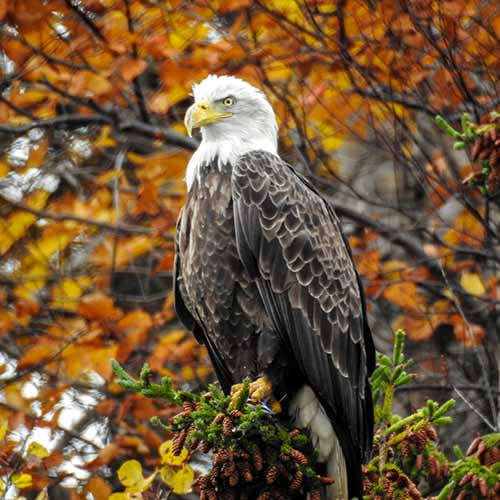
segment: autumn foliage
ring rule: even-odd
[[[122,487],[116,472],[127,459],[138,460],[143,480],[163,461],[158,451],[166,432],[147,423],[151,415],[169,416],[175,409],[124,391],[113,382],[109,359],[114,358],[134,372],[147,361],[153,370],[192,390],[205,386],[212,377],[207,353],[177,323],[172,307],[171,285],[176,217],[185,197],[184,169],[197,140],[186,137],[182,122],[193,84],[210,73],[232,73],[262,88],[270,98],[280,123],[280,151],[328,197],[341,218],[366,290],[370,321],[378,349],[387,351],[396,328],[407,330],[409,351],[417,362],[417,378],[396,394],[401,411],[410,411],[431,397],[442,402],[452,395],[458,401],[447,445],[468,443],[474,432],[498,431],[500,210],[498,180],[500,148],[498,133],[500,50],[500,5],[495,0],[337,0],[257,0],[0,0],[0,439],[0,478],[9,495],[35,498],[46,486],[51,498],[85,498],[88,493],[100,500]],[[459,136],[434,124],[438,114]]]

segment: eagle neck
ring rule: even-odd
[[[277,156],[277,138],[273,135],[266,136],[262,134],[248,135],[236,137],[228,135],[223,138],[216,138],[204,136],[198,148],[189,161],[186,173],[186,183],[189,190],[196,178],[202,174],[201,166],[215,163],[217,168],[221,171],[227,165],[233,167],[241,156],[252,151],[266,151]]]

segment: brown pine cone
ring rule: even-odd
[[[183,410],[190,413],[195,409],[195,405],[192,402],[188,401],[184,401],[182,404]]]
[[[423,466],[423,456],[422,454],[418,454],[416,458],[415,465],[417,470],[421,470]]]
[[[482,148],[482,140],[483,139],[479,138],[477,139],[476,139],[472,147],[471,152],[471,156],[473,161],[476,161],[480,152]]]
[[[299,470],[297,470],[294,475],[294,477],[290,485],[290,490],[293,491],[297,491],[302,487],[303,479],[303,473]]]
[[[290,452],[291,457],[300,465],[305,465],[309,462],[308,461],[307,457],[301,452],[293,448]]]
[[[231,417],[235,418],[239,418],[243,416],[243,414],[240,410],[234,409],[235,410],[231,410],[229,414],[230,414]]]
[[[467,472],[462,478],[459,483],[459,486],[463,487],[465,485],[469,482],[470,482],[473,477],[474,473],[471,471]]]
[[[253,475],[252,475],[250,463],[247,461],[245,461],[240,463],[238,467],[241,475],[246,482],[251,482],[253,479]]]
[[[221,500],[235,500],[236,496],[234,491],[230,489],[225,489],[225,490],[219,493],[218,498]]]
[[[212,447],[212,445],[207,442],[202,440],[199,444],[199,450],[203,453],[208,453]]]
[[[271,498],[271,492],[268,490],[264,490],[266,491],[262,491],[257,498],[257,500],[270,500]]]
[[[172,450],[174,455],[180,455],[180,452],[181,453],[188,433],[188,429],[183,429],[183,430],[176,434],[173,439]]]
[[[383,484],[383,490],[386,498],[388,498],[392,497],[393,491],[393,485],[391,481],[387,480],[385,480]]]
[[[410,452],[410,445],[409,443],[406,439],[402,441],[400,445],[400,449],[401,455],[405,458],[407,458],[409,456]]]
[[[220,470],[221,470],[219,465],[215,465],[210,472],[209,475],[210,480],[213,486],[217,486],[219,480]]]
[[[256,471],[262,471],[264,462],[263,457],[261,450],[257,447],[255,450],[253,457],[253,464]]]
[[[418,451],[422,451],[427,441],[427,430],[424,428],[422,428],[415,431],[416,440],[416,444]]]
[[[476,450],[479,444],[482,440],[482,438],[480,437],[476,437],[471,443],[468,448],[466,452],[467,457],[468,456],[473,454]]]
[[[233,475],[236,471],[236,467],[234,462],[232,461],[228,461],[226,462],[225,462],[221,470],[223,476],[225,477],[229,477]]]
[[[466,491],[462,491],[457,495],[456,500],[464,500],[467,495],[467,492]]]
[[[437,472],[437,461],[435,456],[431,455],[428,458],[428,468],[429,474],[431,478],[435,479]]]
[[[207,491],[208,500],[217,500],[218,498],[216,490],[212,489],[208,490]]]
[[[228,482],[231,487],[234,487],[238,484],[239,480],[239,476],[237,471],[233,471],[235,472],[229,477]]]
[[[215,417],[213,421],[213,423],[217,425],[222,423],[226,415],[223,413],[218,413]]]
[[[208,500],[208,495],[206,491],[204,490],[203,489],[200,493],[200,495],[199,499],[202,500]]]
[[[415,500],[420,500],[423,498],[421,494],[414,484],[413,484],[409,486],[408,491],[410,496]]]
[[[392,481],[398,478],[399,473],[395,470],[390,470],[386,472],[385,477],[390,480]]]
[[[266,471],[265,476],[265,480],[267,484],[271,484],[275,482],[277,478],[278,474],[278,467],[275,465],[270,465]]]
[[[495,462],[500,462],[500,448],[496,447],[494,447],[490,449],[490,453]]]
[[[228,416],[225,416],[222,422],[222,431],[224,436],[230,436],[232,432],[233,422],[232,423],[232,418]]]
[[[478,446],[475,454],[476,458],[477,456],[479,459],[486,449],[486,446],[484,442],[485,441],[481,441]]]
[[[214,458],[214,462],[217,464],[221,464],[228,461],[232,459],[232,452],[229,450],[225,449],[221,449],[215,454]]]
[[[309,496],[308,500],[321,500],[321,490],[319,489],[314,489],[316,490],[312,490],[309,494]]]
[[[427,427],[426,428],[426,432],[429,439],[433,441],[437,441],[438,437],[438,434],[434,426],[430,425]]]
[[[319,476],[319,481],[323,484],[329,486],[327,485],[331,485],[335,483],[335,478],[327,476],[321,476],[320,478]]]
[[[500,186],[500,170],[492,170],[489,174],[487,178],[487,184],[488,192],[491,194],[495,194]]]
[[[481,493],[481,494],[485,499],[488,495],[489,489],[486,482],[484,478],[480,478],[479,481],[479,489]]]
[[[496,168],[498,163],[499,157],[499,149],[497,148],[493,150],[489,159],[490,165],[492,168]]]
[[[190,416],[192,412],[191,410],[183,410],[183,411],[176,414],[173,418],[182,418]]]
[[[210,487],[210,482],[211,482],[209,477],[204,475],[200,475],[195,482],[195,484],[201,488],[202,490],[207,489]]]

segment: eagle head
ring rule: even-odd
[[[210,75],[193,87],[194,104],[187,110],[184,122],[189,136],[196,127],[201,129],[202,140],[198,149],[191,158],[186,175],[186,180],[189,187],[200,165],[216,161],[218,165],[227,164],[234,165],[240,156],[253,150],[262,150],[277,154],[278,129],[275,115],[271,105],[262,91],[243,80],[232,76]]]
[[[271,106],[265,95],[261,90],[238,78],[231,76],[224,76],[210,75],[198,84],[193,86],[194,103],[187,111],[185,117],[185,125],[190,137],[194,128],[201,128],[203,137],[214,138],[229,132],[240,131],[245,137],[251,129],[263,129],[268,133],[276,133],[277,128],[275,115]]]

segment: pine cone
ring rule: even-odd
[[[482,438],[480,437],[476,437],[471,443],[466,452],[467,457],[468,456],[473,454],[476,450],[479,444],[482,440]]]
[[[232,452],[229,450],[225,449],[221,449],[215,454],[214,458],[214,462],[217,464],[221,464],[228,461],[232,459]]]
[[[225,490],[219,493],[218,498],[221,500],[235,500],[236,496],[234,491],[230,489],[225,489]]]
[[[195,409],[195,405],[192,402],[188,401],[184,401],[182,404],[183,410],[190,413]]]
[[[230,411],[230,416],[234,418],[239,418],[243,416],[243,413],[239,410],[233,409],[235,410]]]
[[[305,465],[309,462],[308,461],[307,457],[301,452],[295,449],[290,450],[290,454],[295,461],[300,465]]]
[[[489,194],[495,194],[500,186],[500,169],[498,170],[492,170],[489,174],[486,182]]]
[[[172,450],[174,455],[180,455],[180,452],[181,453],[188,433],[188,429],[183,429],[183,430],[178,433],[177,433],[173,439]]]
[[[423,466],[423,456],[422,454],[418,454],[416,458],[415,465],[417,470],[421,470]]]
[[[228,482],[231,487],[235,487],[238,484],[239,480],[239,476],[237,471],[235,470],[233,474],[229,477]]]
[[[267,490],[263,491],[262,491],[257,498],[257,500],[270,500],[271,498],[271,492]]]
[[[210,479],[208,476],[202,475],[203,476],[199,476],[196,481],[195,484],[201,488],[202,490],[207,489],[210,487]]]
[[[418,451],[422,451],[424,448],[427,441],[427,430],[424,428],[422,428],[415,431],[416,440],[416,444]]]
[[[320,478],[319,476],[319,481],[323,484],[329,486],[327,485],[331,485],[335,483],[335,478],[327,476],[321,476]]]
[[[437,441],[438,437],[438,434],[434,426],[430,425],[427,427],[426,428],[426,432],[429,439],[433,441]]]
[[[252,475],[250,463],[248,461],[244,461],[239,464],[239,468],[241,476],[243,477],[244,481],[249,482],[253,481],[253,475]]]
[[[215,417],[213,421],[213,423],[217,425],[222,423],[226,415],[223,413],[218,413]]]
[[[319,489],[314,489],[316,490],[312,490],[309,494],[309,499],[307,500],[321,500],[321,490]]]
[[[232,432],[233,422],[232,423],[232,418],[228,416],[225,416],[222,422],[222,431],[224,436],[230,436]]]
[[[470,482],[473,477],[474,473],[471,471],[470,471],[463,476],[459,483],[459,486],[463,487],[464,486],[469,482]]]
[[[265,474],[265,480],[267,484],[271,484],[275,482],[277,478],[278,474],[278,467],[275,465],[270,465],[267,470]]]
[[[290,485],[290,490],[293,491],[297,491],[302,487],[303,479],[303,473],[299,470],[297,470],[294,475],[294,477]]]
[[[402,441],[400,445],[400,449],[401,455],[405,458],[407,458],[410,454],[410,445],[408,441],[406,439]]]
[[[234,462],[232,461],[228,461],[226,462],[225,462],[221,470],[223,476],[227,478],[228,478],[233,475],[236,471],[236,467]]]
[[[253,464],[256,471],[261,471],[263,468],[263,464],[264,462],[262,453],[260,449],[256,448],[254,453],[253,460]]]
[[[202,440],[199,444],[199,450],[203,453],[208,453],[212,447],[212,445],[207,442]]]

